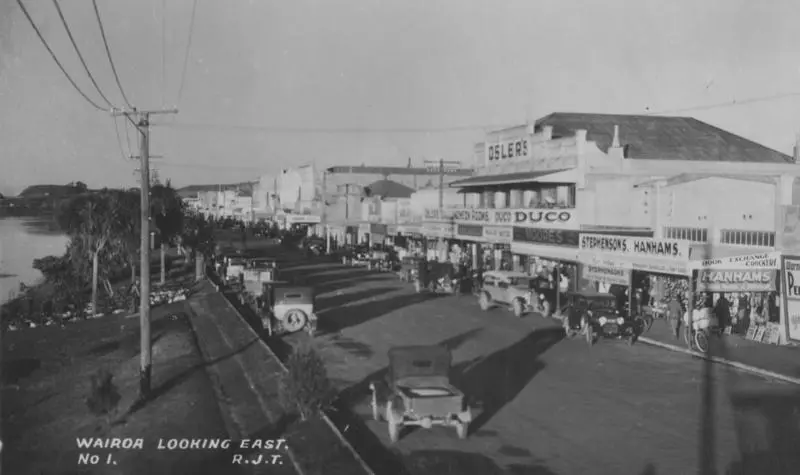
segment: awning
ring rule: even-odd
[[[569,169],[560,169],[558,170],[535,171],[529,172],[520,172],[486,176],[477,176],[461,180],[455,181],[449,184],[450,187],[457,188],[497,185],[534,182],[545,176],[563,172],[570,171]],[[566,181],[570,181],[569,177],[565,177]]]

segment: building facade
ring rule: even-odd
[[[484,143],[476,145],[476,176],[450,183],[463,197],[463,208],[425,211],[425,223],[436,228],[429,234],[452,233],[452,242],[466,243],[475,264],[519,270],[550,276],[561,274],[559,285],[573,289],[627,287],[626,305],[634,306],[634,296],[650,303],[679,292],[686,300],[702,293],[713,293],[715,301],[741,293],[749,294],[747,306],[761,308],[755,318],[779,325],[786,319],[777,308],[779,260],[743,258],[787,250],[788,240],[798,240],[785,230],[794,225],[793,210],[800,205],[797,180],[800,170],[795,159],[699,121],[681,117],[623,116],[588,114],[551,114],[529,125],[489,133]],[[713,262],[726,278],[738,279],[737,258],[764,266],[773,284],[733,282],[728,285],[699,285]],[[450,221],[452,227],[442,228],[441,220]],[[726,264],[733,273],[723,273]],[[781,341],[788,339],[784,328]]]

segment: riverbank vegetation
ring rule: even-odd
[[[138,190],[86,190],[66,197],[57,204],[54,217],[59,229],[70,238],[64,254],[34,260],[32,266],[43,274],[43,281],[37,286],[21,288],[21,292],[0,308],[0,322],[5,329],[62,323],[66,320],[103,315],[135,304],[135,284],[140,260],[140,198]],[[178,254],[185,256],[184,263],[191,266],[197,253],[209,254],[213,248],[211,225],[199,216],[189,216],[177,192],[167,183],[154,185],[151,189],[151,231],[158,237],[160,281],[162,285],[166,283],[168,269],[177,256],[168,256],[169,247],[175,247]]]

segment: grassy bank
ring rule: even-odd
[[[79,322],[62,329],[54,327],[30,329],[3,334],[2,380],[4,463],[7,473],[66,474],[70,473],[107,474],[171,473],[176,474],[214,473],[236,473],[230,463],[230,455],[220,451],[160,451],[155,448],[159,438],[228,438],[225,427],[187,319],[186,301],[152,309],[153,365],[153,397],[144,404],[136,404],[139,378],[139,319],[119,315]],[[110,371],[121,399],[109,415],[97,415],[90,410],[86,402],[91,393],[91,380],[102,368]],[[77,449],[76,437],[117,437],[143,438],[144,450]],[[99,455],[99,465],[77,465],[80,453]],[[117,463],[106,466],[108,454]]]

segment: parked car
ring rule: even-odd
[[[472,412],[466,401],[465,394],[450,383],[449,374],[452,362],[452,354],[448,348],[440,345],[395,347],[389,350],[389,370],[385,382],[373,382],[370,386],[372,393],[372,411],[374,420],[381,420],[382,412],[388,424],[389,437],[392,442],[397,442],[404,426],[418,426],[428,429],[435,425],[455,427],[458,437],[462,439],[467,437],[469,424],[472,420]],[[381,411],[378,400],[379,388],[387,389],[385,401],[385,410]]]
[[[608,293],[590,292],[568,292],[566,304],[562,309],[563,323],[567,337],[571,338],[582,334],[591,347],[599,338],[625,339],[629,344],[633,344],[641,331],[642,323],[640,319],[632,317],[626,312],[618,308],[616,296]]]
[[[497,305],[508,306],[513,310],[515,316],[520,317],[537,307],[536,294],[532,287],[535,278],[524,273],[513,271],[488,271],[483,273],[483,285],[479,294],[479,304],[482,310],[486,311]]]
[[[285,285],[285,283],[276,282],[274,283],[266,283],[262,295],[261,313],[262,323],[270,336],[279,334],[292,333],[304,330],[313,335],[316,330],[318,318],[315,312],[315,301],[313,288],[308,286],[299,286]]]

